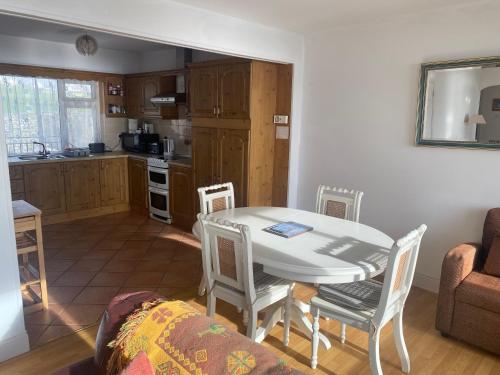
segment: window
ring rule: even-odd
[[[0,98],[3,109],[3,120],[5,128],[8,154],[13,155],[32,153],[39,150],[33,146],[33,141],[45,143],[50,152],[60,152],[65,147],[87,147],[89,143],[99,141],[101,137],[98,86],[97,82],[3,75],[0,79]]]

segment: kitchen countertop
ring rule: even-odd
[[[151,157],[161,157],[158,155],[145,154],[120,151],[113,151],[100,154],[92,154],[87,157],[68,157],[51,159],[29,160],[23,160],[16,157],[8,157],[8,162],[9,166],[20,165],[29,165],[47,163],[70,162],[88,160],[94,160],[118,158],[123,158],[127,157],[145,160]],[[175,166],[192,167],[192,160],[190,157],[178,156],[178,159],[168,161],[168,163]]]

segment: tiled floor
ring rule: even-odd
[[[49,225],[43,228],[49,300],[49,310],[26,315],[25,320],[31,346],[34,347],[94,324],[98,321],[107,303],[117,294],[129,291],[153,290],[167,296],[177,296],[189,290],[192,294],[199,282],[202,271],[199,245],[192,235],[176,228],[150,219],[145,216],[128,212],[60,224]]]

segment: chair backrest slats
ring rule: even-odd
[[[233,183],[227,183],[198,188],[198,192],[200,201],[200,210],[202,214],[208,214],[219,211],[234,208],[235,205],[234,200],[234,192]]]
[[[248,226],[233,223],[224,219],[211,218],[203,214],[199,214],[198,219],[202,226],[201,242],[202,246],[203,268],[208,281],[208,285],[209,291],[216,284],[227,286],[245,294],[248,302],[252,303],[256,298],[253,276],[253,262],[252,257],[250,232]]]
[[[339,218],[356,222],[359,222],[359,216],[361,200],[363,195],[363,192],[327,186],[325,185],[320,185],[317,193],[316,212],[322,214]]]
[[[414,275],[417,260],[421,241],[427,227],[421,224],[417,229],[412,231],[404,237],[398,240],[393,246],[390,253],[386,270],[384,280],[380,302],[374,317],[377,324],[382,324],[393,317],[396,313],[402,310],[411,287]]]

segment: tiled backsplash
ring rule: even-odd
[[[159,134],[161,140],[165,137],[173,138],[175,141],[176,154],[186,156],[191,156],[191,121],[186,119],[170,120],[161,120],[156,119],[152,120],[138,121],[141,127],[143,122],[153,123],[154,127],[154,132]],[[102,140],[108,148],[115,150],[121,150],[121,144],[118,136],[120,133],[128,131],[128,122],[126,118],[104,118],[103,123],[104,123]]]

